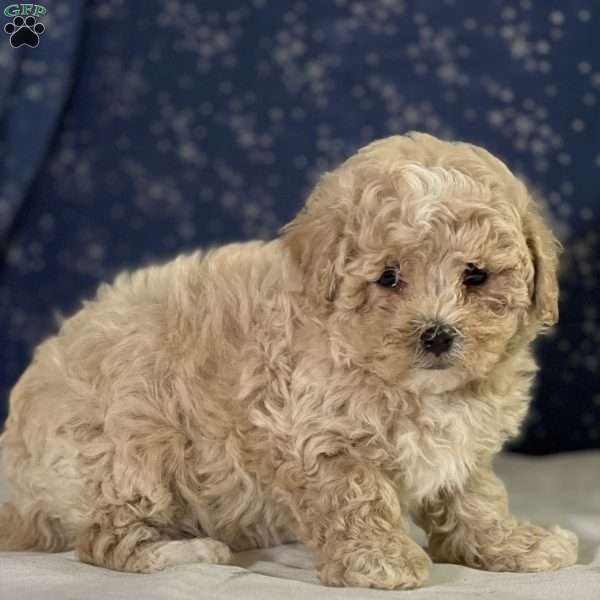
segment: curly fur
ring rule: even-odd
[[[525,186],[502,163],[481,148],[414,133],[373,142],[320,180],[304,208],[275,241],[233,244],[118,276],[37,348],[32,362],[12,391],[3,447],[5,470],[14,490],[14,503],[0,506],[0,549],[77,550],[81,560],[116,569],[145,573],[192,560],[226,563],[233,551],[300,540],[320,550],[323,583],[405,589],[423,584],[431,559],[407,534],[406,520],[411,516],[429,533],[431,558],[494,570],[538,571],[572,564],[576,558],[576,538],[564,530],[547,531],[511,517],[504,489],[491,471],[492,456],[516,433],[527,408],[536,365],[529,346],[537,335],[557,321],[557,269],[559,246]],[[438,320],[452,324],[459,335],[447,358],[449,367],[440,370],[418,343],[421,332]],[[466,289],[460,278],[467,262],[485,266],[492,275],[482,288]],[[403,283],[393,290],[375,284],[383,268],[398,264]]]

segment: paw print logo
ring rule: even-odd
[[[24,19],[20,15],[13,18],[12,23],[7,23],[4,28],[5,32],[10,35],[10,45],[15,48],[25,45],[34,48],[38,46],[39,42],[39,36],[44,33],[45,29],[44,25],[33,16],[29,16]]]

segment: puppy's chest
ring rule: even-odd
[[[389,455],[393,475],[410,501],[418,503],[429,497],[433,497],[442,489],[456,489],[463,486],[469,474],[475,466],[485,446],[482,442],[480,429],[474,420],[481,417],[465,403],[449,403],[437,396],[425,400],[418,414],[402,419],[392,426],[388,441]]]

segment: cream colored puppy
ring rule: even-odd
[[[431,558],[497,571],[544,571],[575,563],[577,542],[573,534],[555,527],[551,532],[510,516],[504,485],[493,475],[491,461],[506,439],[516,433],[527,408],[536,365],[529,346],[539,332],[557,321],[557,255],[559,247],[523,184],[501,162],[479,147],[415,134],[376,141],[321,179],[304,208],[275,241],[234,244],[119,276],[37,348],[34,359],[13,390],[3,446],[5,469],[14,491],[14,502],[0,506],[0,549],[77,550],[81,560],[118,570],[148,572],[191,561],[227,562],[234,551],[300,540],[320,551],[320,580],[330,585],[412,588],[426,581]],[[429,535],[429,556],[406,532],[410,515]]]

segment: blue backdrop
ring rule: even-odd
[[[169,257],[185,249],[237,239],[269,237],[298,210],[316,176],[374,138],[415,129],[482,144],[527,178],[547,201],[567,249],[563,267],[560,327],[538,347],[544,367],[528,426],[515,448],[532,453],[600,446],[600,120],[600,4],[596,1],[524,0],[473,2],[453,0],[333,0],[321,1],[229,0],[197,2],[178,0],[46,1],[47,14],[40,18],[46,28],[37,48],[12,48],[5,33],[0,41],[0,325],[3,358],[0,362],[0,421],[5,414],[8,392],[30,359],[32,347],[53,330],[53,314],[72,312],[98,285],[121,269]]]

